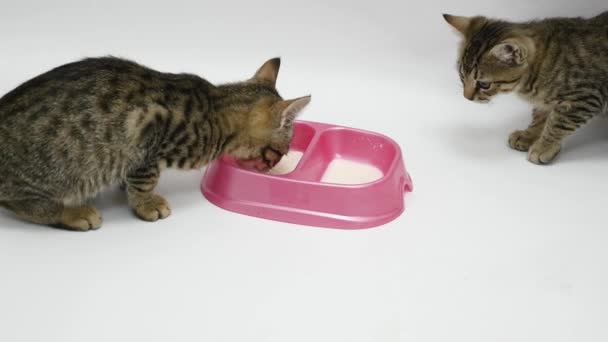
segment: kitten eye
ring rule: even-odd
[[[477,84],[480,89],[488,89],[490,88],[491,84],[490,82],[482,81],[477,81]]]

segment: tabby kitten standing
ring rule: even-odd
[[[564,139],[592,118],[602,114],[608,114],[608,12],[589,19],[577,18],[554,18],[523,23],[513,23],[481,17],[465,17],[444,15],[445,20],[465,37],[460,51],[459,72],[464,88],[464,96],[471,101],[488,102],[495,94],[515,91],[534,106],[532,120],[527,129],[513,132],[509,138],[509,145],[515,149],[528,152],[528,159],[535,164],[545,164],[551,162],[559,152]]]
[[[23,84],[0,99],[0,204],[22,218],[35,223],[61,226],[69,229],[85,231],[100,228],[102,220],[97,210],[85,203],[108,185],[124,183],[130,205],[137,216],[149,222],[165,218],[171,213],[167,200],[154,192],[161,170],[166,167],[199,168],[226,153],[261,171],[269,170],[287,153],[292,136],[292,124],[296,116],[310,101],[310,96],[284,101],[274,87],[281,60],[273,59],[265,63],[250,80],[238,83],[216,86],[195,75],[162,73],[126,60],[108,57],[88,59],[58,67]]]

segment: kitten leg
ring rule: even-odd
[[[171,210],[167,201],[159,195],[153,192],[158,182],[160,171],[157,164],[153,166],[143,167],[136,170],[127,176],[126,186],[129,204],[138,217],[146,221],[155,221],[166,218],[171,214]]]
[[[575,104],[569,104],[561,105],[551,112],[548,117],[544,128],[539,139],[534,142],[529,149],[528,160],[536,164],[547,164],[551,162],[561,150],[561,142],[587,121],[592,118],[595,114],[584,107],[579,106]]]
[[[19,217],[24,220],[39,224],[50,225],[57,225],[63,228],[76,231],[83,231],[94,230],[100,228],[102,224],[102,219],[99,213],[95,208],[87,206],[71,207],[65,207],[63,204],[46,199],[28,199],[30,200],[8,201],[2,202],[3,206],[12,211]]]
[[[524,130],[518,130],[511,133],[508,140],[510,147],[518,151],[527,152],[532,144],[539,138],[541,134],[549,114],[549,111],[538,109],[534,109],[532,116],[532,120],[528,127]]]

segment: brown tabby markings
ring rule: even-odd
[[[445,19],[464,37],[459,60],[459,74],[463,84],[465,97],[471,101],[488,102],[495,94],[515,91],[534,106],[533,120],[527,129],[514,132],[508,137],[511,148],[528,152],[528,160],[538,164],[550,163],[559,152],[564,139],[593,117],[608,113],[608,11],[600,15],[590,19],[574,18],[554,18],[524,23],[513,23],[481,17],[463,17],[444,15]]]
[[[166,167],[199,168],[225,153],[252,163],[260,170],[266,170],[275,165],[288,150],[292,132],[291,123],[304,106],[308,104],[310,97],[284,101],[274,87],[280,64],[279,59],[270,60],[261,67],[252,79],[238,83],[215,86],[195,75],[162,73],[126,60],[109,57],[88,59],[59,67],[26,82],[0,99],[0,204],[25,219],[36,223],[58,225],[77,230],[97,229],[102,225],[98,211],[84,203],[108,185],[122,183],[126,189],[130,205],[140,218],[151,221],[167,217],[170,213],[168,202],[154,192],[162,169]],[[277,152],[268,155],[268,149]]]

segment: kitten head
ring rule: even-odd
[[[244,111],[245,115],[241,116],[240,128],[235,136],[232,149],[228,151],[242,166],[260,171],[267,171],[275,166],[289,150],[293,134],[293,123],[302,110],[309,104],[311,97],[307,96],[289,100],[282,99],[275,87],[280,65],[280,59],[276,58],[268,61],[260,67],[253,77],[245,82],[224,86],[231,94],[232,106],[237,110]]]
[[[463,17],[444,14],[444,18],[463,38],[459,56],[458,68],[460,77],[464,90],[464,97],[472,101],[486,103],[495,95],[512,91],[517,88],[521,79],[527,72],[534,49],[534,43],[517,26],[503,21],[493,20],[483,17]]]

